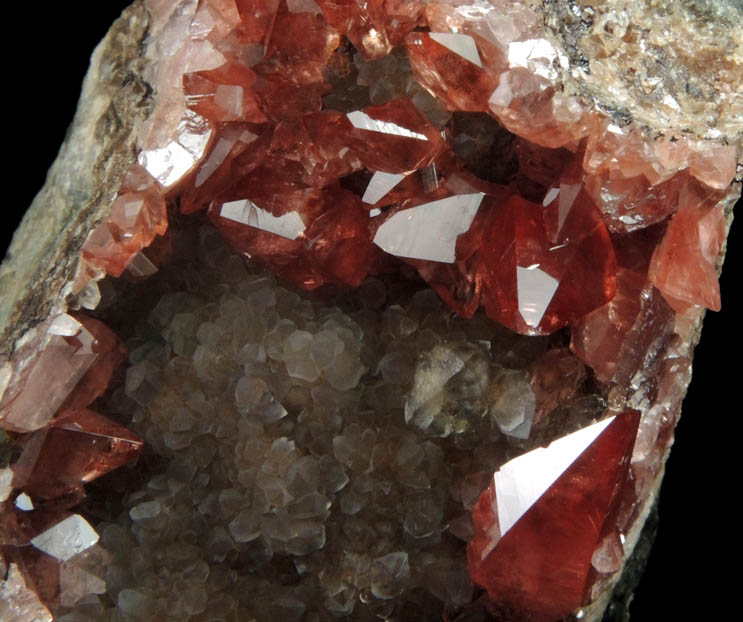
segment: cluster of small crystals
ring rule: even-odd
[[[209,207],[209,217],[237,251],[271,266],[276,273],[308,289],[328,283],[355,287],[367,276],[395,269],[394,257],[411,264],[454,310],[466,317],[482,306],[491,318],[523,334],[546,334],[571,323],[615,297],[618,278],[614,252],[624,236],[661,222],[669,225],[657,243],[647,277],[676,312],[699,306],[720,309],[714,261],[724,238],[723,212],[715,206],[735,176],[736,147],[679,133],[651,137],[624,119],[616,121],[560,91],[561,75],[571,67],[568,58],[544,36],[537,13],[527,3],[483,0],[385,2],[372,4],[246,0],[150,1],[153,16],[150,77],[159,90],[156,110],[140,130],[141,151],[106,222],[93,231],[84,248],[78,287],[96,274],[119,274],[129,264],[146,275],[154,266],[141,252],[166,226],[161,196],[176,197],[185,213]],[[505,128],[520,138],[484,154],[514,161],[515,171],[496,163],[472,176],[473,152]],[[465,116],[488,115],[500,129],[472,133]],[[596,260],[589,267],[580,258],[588,253]]]
[[[473,596],[463,543],[471,537],[470,511],[492,472],[510,456],[521,452],[532,425],[542,440],[550,437],[547,414],[557,409],[576,428],[600,414],[605,403],[581,393],[585,372],[581,363],[553,339],[520,337],[496,327],[481,314],[467,321],[454,317],[429,289],[402,295],[398,304],[390,304],[394,290],[374,279],[365,282],[344,308],[316,302],[282,286],[264,272],[247,271],[210,230],[200,232],[201,268],[186,290],[164,294],[130,341],[130,362],[123,387],[111,397],[111,407],[132,417],[131,427],[146,440],[145,463],[153,464],[142,487],[126,494],[114,521],[96,525],[111,556],[105,575],[107,593],[115,607],[71,612],[63,621],[171,619],[176,620],[311,620],[440,617],[444,607],[454,610],[470,603]],[[554,367],[562,368],[568,380],[555,378]]]
[[[408,619],[466,606],[473,597],[472,577],[514,615],[550,621],[598,594],[623,562],[625,535],[635,529],[663,464],[690,371],[690,345],[700,309],[721,306],[715,268],[724,237],[724,210],[739,155],[733,145],[674,132],[653,136],[621,114],[608,117],[560,88],[572,62],[545,33],[539,17],[526,0],[393,0],[365,3],[312,0],[150,0],[149,76],[158,105],[139,131],[139,160],[127,173],[107,219],[89,233],[71,292],[90,310],[102,300],[95,282],[104,275],[153,276],[160,262],[150,244],[167,230],[166,201],[188,213],[203,210],[234,251],[307,290],[326,285],[358,288],[341,310],[287,289],[230,255],[208,234],[202,234],[201,265],[178,291],[165,295],[132,341],[125,386],[109,404],[146,440],[145,484],[124,496],[118,512],[95,529],[73,509],[85,497],[84,484],[132,460],[143,449],[140,437],[88,408],[103,394],[125,350],[106,326],[86,316],[58,314],[28,333],[0,373],[0,427],[19,435],[17,461],[0,472],[3,617],[63,615],[68,622],[161,618],[186,619]],[[494,472],[509,459],[605,416],[607,407],[617,423],[589,449],[610,472],[599,532],[573,553],[588,560],[574,589],[551,591],[539,582],[515,598],[497,573],[523,581],[517,553],[529,549],[556,564],[549,535],[522,526],[569,520],[539,504],[500,548]],[[432,288],[397,300],[388,288],[389,275],[414,271]],[[477,529],[468,570],[464,542],[473,538],[472,509]]]
[[[82,515],[72,510],[86,498],[85,484],[134,460],[142,449],[142,440],[122,426],[90,409],[106,389],[113,374],[126,357],[126,351],[119,339],[102,322],[86,316],[59,314],[29,333],[26,342],[16,351],[17,373],[6,386],[0,402],[2,428],[18,435],[11,465],[0,468],[0,570],[5,579],[0,588],[3,595],[0,616],[4,620],[52,620],[50,610],[73,606],[83,598],[106,591],[100,570],[108,557],[99,543],[99,535]]]

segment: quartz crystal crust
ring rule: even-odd
[[[683,2],[659,6],[490,0],[435,1],[149,0],[128,10],[129,25],[148,19],[138,78],[153,90],[153,103],[135,127],[136,158],[117,168],[118,190],[99,219],[81,224],[74,275],[57,291],[52,313],[20,336],[0,370],[0,424],[7,433],[11,464],[0,471],[0,538],[7,619],[134,620],[272,620],[391,619],[598,620],[653,501],[690,375],[692,351],[703,309],[720,309],[718,273],[740,169],[742,43],[711,32],[728,24],[735,9],[722,4],[709,24]],[[690,56],[691,45],[708,61],[703,69]]]

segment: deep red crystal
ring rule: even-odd
[[[506,619],[531,620],[535,622],[555,622],[584,604],[589,594],[592,556],[598,544],[614,527],[619,500],[628,481],[629,462],[640,418],[639,411],[628,411],[616,417],[547,490],[504,535],[500,536],[498,513],[496,506],[498,492],[493,482],[482,494],[473,511],[475,535],[468,547],[468,558],[473,581],[487,590],[494,611]]]
[[[82,409],[65,411],[56,417],[47,428],[35,432],[24,439],[24,449],[19,459],[13,466],[15,486],[40,499],[52,499],[69,492],[133,460],[141,452],[143,440],[125,428],[92,411]]]

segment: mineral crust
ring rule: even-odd
[[[703,309],[719,310],[718,270],[739,182],[743,125],[743,41],[730,34],[740,17],[734,4],[627,2],[533,2],[529,0],[390,0],[369,2],[310,0],[145,0],[130,7],[101,49],[119,79],[118,47],[132,73],[119,83],[146,85],[152,104],[133,106],[120,128],[117,163],[93,218],[86,208],[62,246],[70,266],[46,268],[44,304],[29,316],[32,298],[13,291],[0,376],[0,425],[8,432],[9,464],[0,471],[0,564],[5,617],[76,620],[174,620],[489,619],[512,622],[599,619],[653,502],[685,390]],[[3,274],[32,274],[17,254],[33,227],[24,223]],[[98,107],[82,106],[80,119],[91,119]]]

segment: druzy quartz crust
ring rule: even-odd
[[[68,251],[76,260],[47,317],[16,337],[0,370],[4,461],[0,475],[3,618],[76,620],[276,620],[387,619],[598,620],[655,497],[688,379],[703,309],[720,309],[718,272],[741,167],[741,42],[710,36],[675,4],[658,15],[671,34],[647,34],[648,4],[626,18],[615,1],[600,7],[563,3],[476,1],[153,0],[135,3],[121,18],[130,32],[144,31],[137,71],[153,92],[145,113],[132,125],[136,147],[117,173],[118,188]],[[683,36],[726,51],[725,62],[694,69]],[[651,54],[663,43],[666,75],[624,62],[644,39]],[[618,72],[606,94],[595,88],[611,71]],[[683,74],[691,86],[684,97],[672,80]]]

